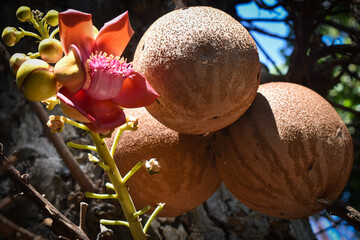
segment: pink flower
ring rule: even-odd
[[[60,39],[66,56],[55,65],[55,79],[63,85],[57,95],[61,102],[62,108],[65,114],[74,119],[82,122],[95,132],[104,132],[115,128],[127,122],[122,107],[129,108],[135,108],[149,105],[159,96],[144,77],[133,69],[131,64],[119,57],[125,48],[134,32],[130,25],[127,12],[106,23],[96,36],[94,29],[91,16],[92,15],[71,9],[59,14]]]

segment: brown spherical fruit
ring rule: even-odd
[[[237,21],[223,11],[209,7],[190,7],[173,11],[163,16],[153,23],[141,39],[135,52],[133,64],[135,69],[144,75],[160,96],[153,104],[146,108],[159,122],[176,131],[188,134],[201,134],[218,130],[227,126],[238,119],[249,107],[255,97],[259,82],[259,77],[260,64],[256,45],[247,30]]]
[[[353,160],[353,149],[352,140],[345,124],[337,113],[328,102],[319,95],[311,90],[302,86],[290,83],[270,83],[259,86],[259,91],[251,107],[238,121],[221,131],[216,141],[217,151],[217,166],[223,181],[229,190],[243,203],[252,209],[271,216],[293,219],[307,217],[320,211],[324,208],[316,199],[334,200],[342,191],[351,172]]]
[[[154,175],[150,175],[145,168],[141,169],[128,180],[129,191],[137,209],[141,209],[147,205],[155,207],[162,202],[166,204],[160,215],[164,217],[171,217],[180,215],[200,205],[204,202],[215,192],[219,185],[221,180],[216,168],[214,155],[210,148],[210,136],[190,135],[181,134],[170,129],[161,124],[148,113],[145,108],[140,108],[136,109],[125,109],[127,116],[132,116],[139,117],[139,129],[133,132],[129,131],[124,132],[117,147],[114,157],[122,175],[124,175],[138,162],[142,160],[148,160],[155,157],[161,166],[160,172]],[[107,141],[109,146],[113,141],[113,138]]]

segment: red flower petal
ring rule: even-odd
[[[89,97],[83,90],[80,90],[74,94],[68,91],[66,88],[62,87],[57,95],[62,102],[75,109],[89,120],[89,122],[84,122],[84,124],[90,128],[94,132],[98,133],[107,131],[115,128],[125,123],[126,121],[125,115],[121,107],[108,100],[104,101],[98,101]]]
[[[70,9],[65,12],[59,13],[59,19],[60,39],[64,49],[66,55],[67,54],[72,44],[78,47],[81,53],[83,61],[86,61],[90,55],[94,46],[95,41],[95,37],[93,29],[93,25],[92,21],[91,14],[84,13],[73,9]]]
[[[159,95],[152,87],[145,77],[140,74],[141,73],[134,72],[132,76],[126,79],[123,84],[122,89],[116,97],[110,100],[121,106],[127,108],[134,108],[146,106],[150,105],[155,99],[159,97]]]
[[[128,43],[134,32],[130,25],[128,14],[128,12],[126,12],[112,20],[106,23],[100,30],[95,42],[94,51],[101,51],[116,56],[120,56],[124,50]]]
[[[126,119],[125,114],[121,108],[121,107],[115,104],[111,103],[111,101],[98,101],[96,102],[98,103],[93,105],[94,109],[96,109],[95,112],[94,112],[97,118],[96,121],[88,123],[84,123],[86,126],[94,132],[99,133],[105,132],[116,128],[126,123]]]

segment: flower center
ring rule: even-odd
[[[97,52],[91,54],[90,58],[87,61],[87,79],[83,87],[84,90],[93,98],[99,100],[105,100],[113,98],[119,93],[122,87],[124,80],[130,76],[133,72],[132,64],[126,62],[124,58],[115,57],[112,55],[109,56],[105,53],[100,52],[99,54]]]

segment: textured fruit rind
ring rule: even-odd
[[[161,124],[148,113],[145,108],[140,108],[136,109],[125,109],[126,116],[132,116],[139,117],[139,128],[136,132],[128,131],[124,132],[117,147],[114,157],[122,175],[124,175],[138,162],[142,160],[148,160],[152,158],[156,158],[161,166],[160,172],[154,175],[150,175],[145,168],[140,169],[127,183],[131,195],[137,209],[141,209],[147,205],[156,207],[158,203],[163,202],[166,204],[159,216],[168,217],[172,217],[180,215],[200,205],[208,199],[216,190],[220,184],[220,177],[216,168],[214,153],[211,147],[211,136],[206,136],[181,134],[170,129]],[[113,139],[108,141],[109,146]]]
[[[173,11],[156,20],[146,32],[140,41],[135,52],[133,64],[135,69],[146,77],[161,97],[146,109],[159,121],[166,126],[179,132],[190,134],[202,134],[215,131],[225,127],[238,119],[250,106],[256,94],[260,78],[259,74],[260,66],[256,44],[245,28],[228,14],[220,10],[209,7],[191,7]]]
[[[311,90],[302,86],[290,83],[269,83],[260,86],[259,91],[250,109],[237,121],[222,131],[217,138],[217,166],[222,179],[229,190],[243,203],[254,210],[276,217],[293,219],[307,217],[320,211],[324,208],[316,200],[320,198],[332,201],[341,193],[347,181],[351,171],[353,162],[353,146],[350,134],[341,118],[329,103],[319,95]]]

